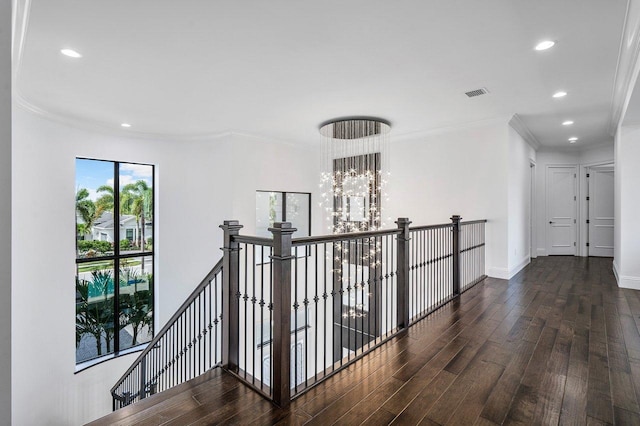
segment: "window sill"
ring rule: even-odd
[[[140,352],[147,347],[148,343],[145,343],[129,348],[125,350],[89,360],[76,364],[75,370],[74,374],[77,374],[96,365],[127,355],[138,352]]]

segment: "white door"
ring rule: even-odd
[[[611,167],[591,168],[589,172],[589,201],[588,205],[589,211],[589,256],[613,257],[614,233],[614,169]]]
[[[546,190],[547,194],[547,250],[549,255],[576,255],[576,250],[576,166],[567,167],[553,166],[547,168]]]

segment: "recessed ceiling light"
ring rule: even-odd
[[[546,40],[541,42],[535,46],[535,50],[540,51],[546,50],[554,46],[555,44],[555,42],[554,41]]]
[[[568,120],[566,122],[565,120],[562,124],[562,125],[567,126],[574,124],[574,121]]]
[[[559,91],[553,94],[553,98],[559,98],[563,97],[567,95],[567,92],[561,91]]]
[[[81,58],[82,56],[81,54],[74,50],[70,49],[61,49],[60,52],[64,55],[73,58]]]
[[[122,123],[121,126],[122,127],[126,128],[130,128],[131,126],[131,124],[126,123]]]
[[[568,140],[569,142],[574,143],[578,140],[578,137],[570,137]]]

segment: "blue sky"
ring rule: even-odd
[[[113,177],[114,163],[107,161],[80,159],[76,159],[76,191],[81,188],[86,188],[89,192],[91,199],[95,201],[101,195],[95,190],[102,185],[113,186]],[[145,180],[150,187],[152,184],[152,166],[124,163],[120,163],[120,186],[140,180]]]

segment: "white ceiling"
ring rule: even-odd
[[[568,136],[579,136],[578,146],[596,145],[612,140],[607,128],[611,116],[613,87],[627,0],[324,0],[320,1],[270,0],[22,0],[28,19],[24,40],[17,39],[18,52],[16,90],[23,102],[51,114],[113,128],[121,132],[190,137],[236,131],[296,142],[317,142],[319,124],[331,118],[359,115],[378,116],[389,120],[396,135],[517,114],[543,146],[566,146]],[[539,53],[532,48],[543,39],[556,40],[556,47]],[[84,55],[80,60],[60,55],[60,48],[73,48]],[[464,92],[486,86],[490,94],[468,99]],[[559,89],[569,93],[564,99],[554,99],[550,96]],[[568,118],[576,122],[569,129],[560,123]],[[120,129],[122,121],[133,124],[130,129]]]

